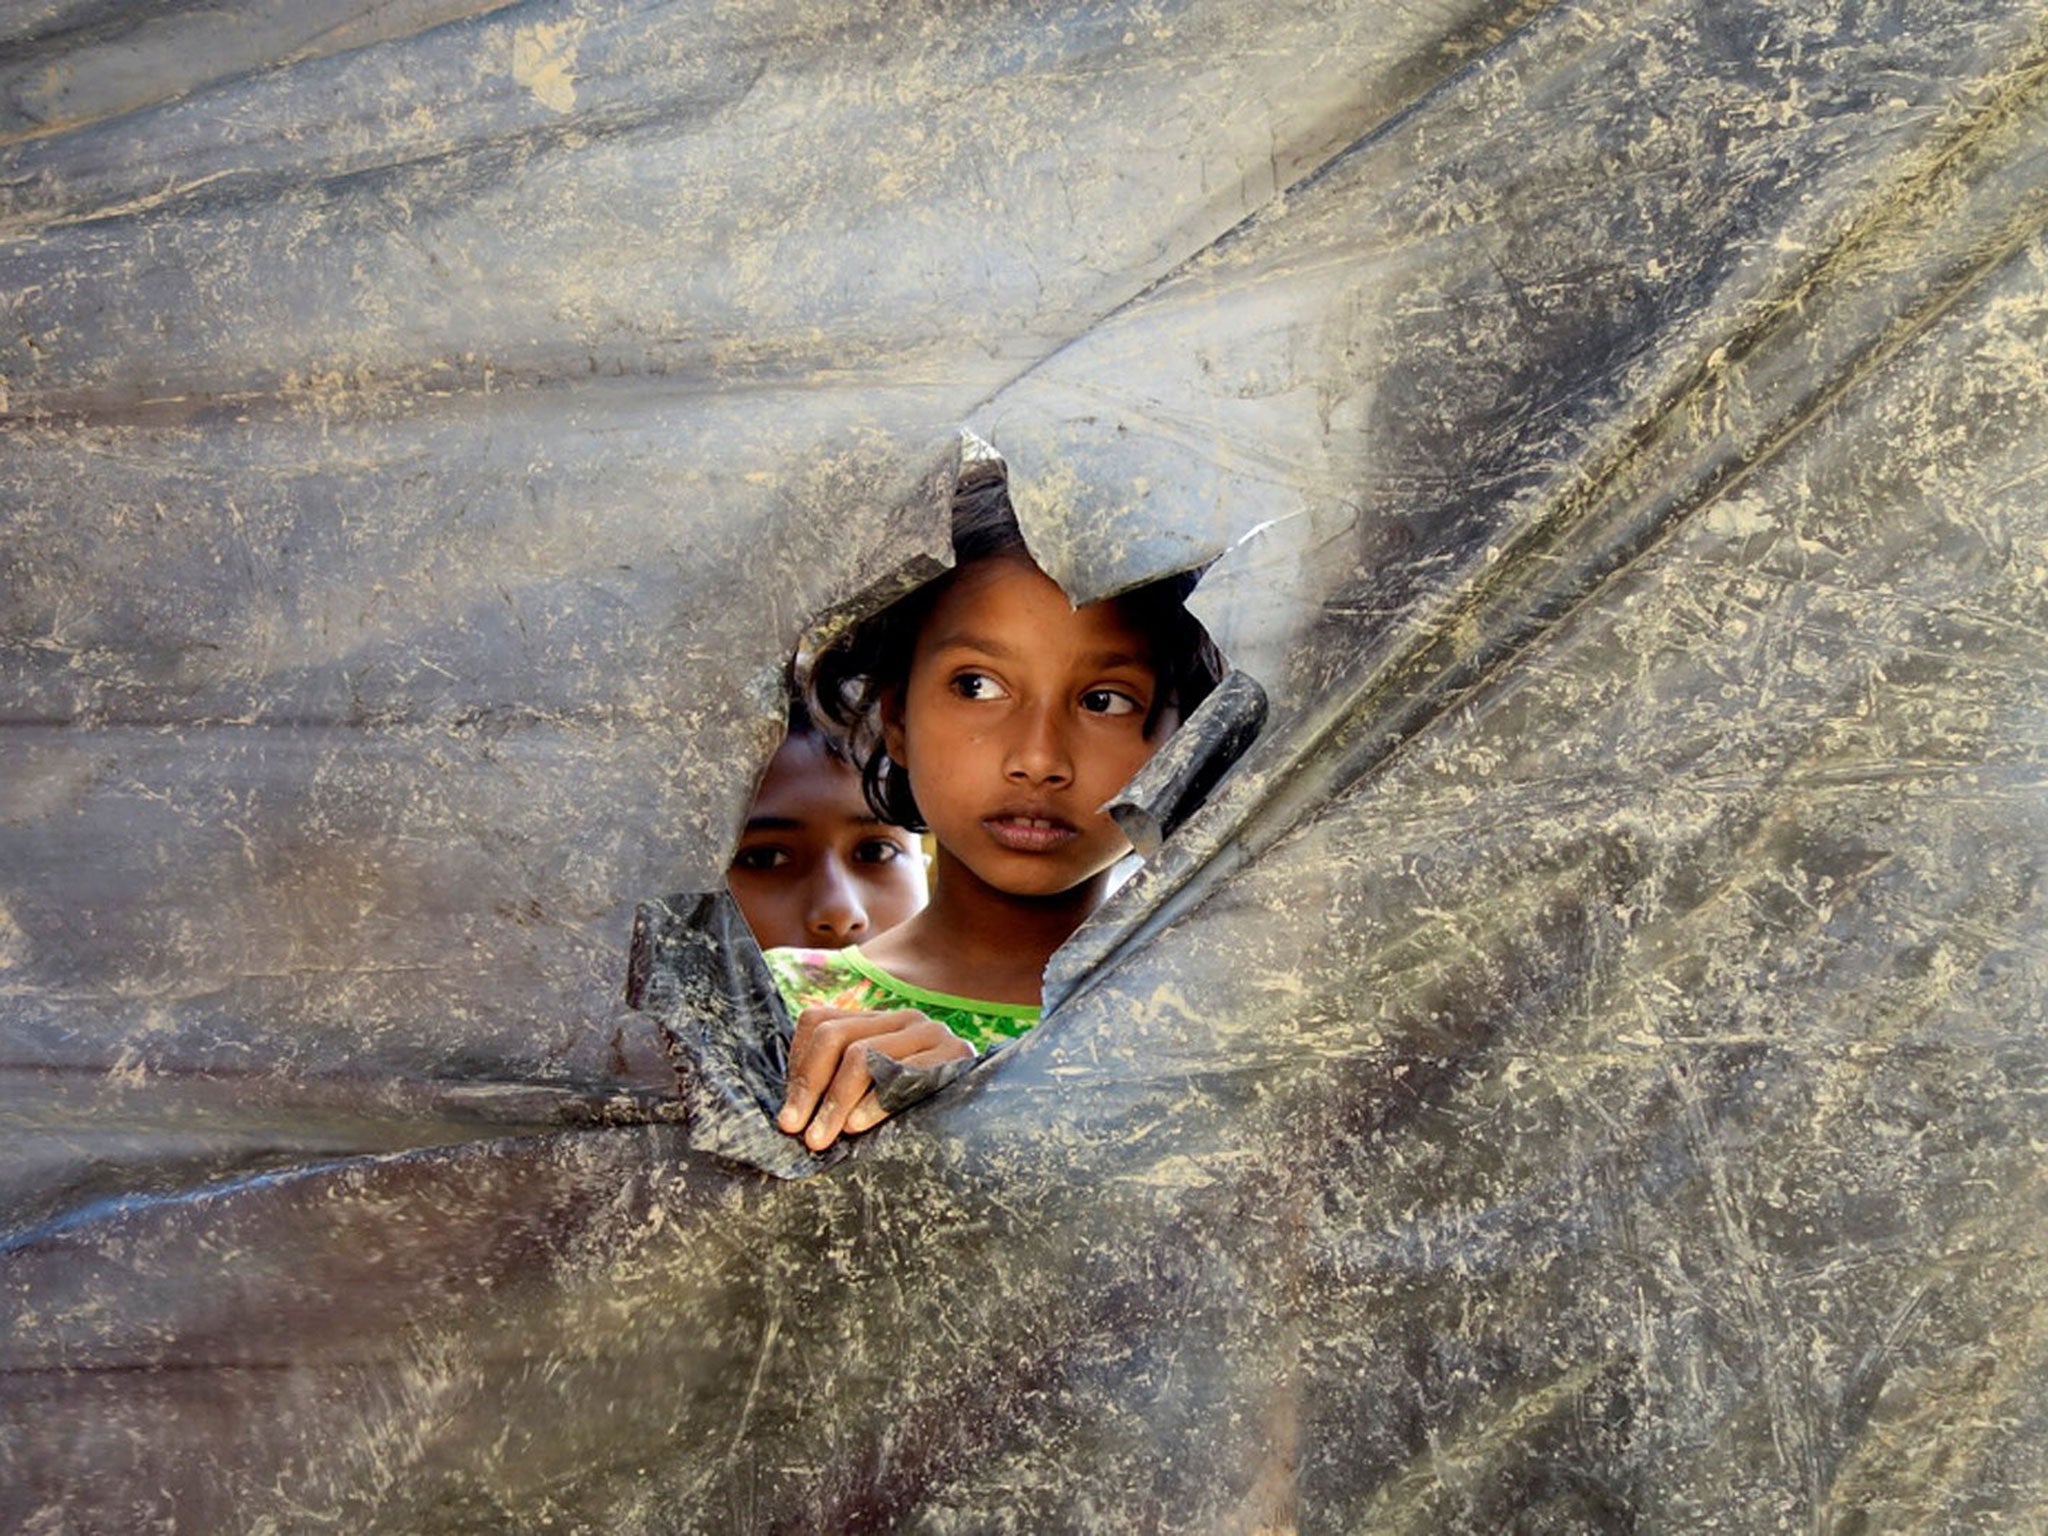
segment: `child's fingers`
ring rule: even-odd
[[[895,1058],[907,1067],[922,1069],[935,1068],[957,1060],[972,1058],[975,1054],[973,1047],[947,1031],[943,1043],[910,1055]],[[846,1134],[856,1134],[869,1130],[889,1117],[891,1111],[883,1107],[876,1092],[871,1089],[846,1117],[844,1129]],[[866,1042],[867,1050],[882,1049],[876,1041]]]
[[[838,1138],[854,1108],[871,1093],[872,1078],[867,1066],[868,1052],[859,1041],[850,1041],[839,1057],[839,1065],[803,1133],[803,1141],[814,1151],[823,1151]]]
[[[930,1023],[923,1015],[911,1011],[863,1012],[823,1007],[804,1008],[797,1021],[790,1048],[785,1101],[777,1117],[777,1126],[786,1133],[798,1134],[813,1120],[830,1086],[840,1072],[849,1047],[856,1042],[900,1030],[911,1021]]]
[[[921,1013],[906,1011],[896,1016],[905,1021],[901,1026],[863,1041],[868,1049],[878,1051],[902,1063],[921,1066],[974,1056],[974,1048],[941,1023]]]
[[[882,1016],[820,1006],[803,1009],[797,1019],[790,1047],[784,1103],[777,1117],[778,1127],[790,1135],[801,1131],[811,1118],[824,1091],[838,1067],[839,1058],[849,1037],[847,1029],[833,1027],[846,1020],[872,1020]]]
[[[909,1068],[927,1069],[975,1056],[973,1047],[940,1025],[921,1017],[918,1024],[861,1042],[860,1054],[877,1053],[887,1054]],[[876,1091],[871,1086],[845,1116],[843,1130],[844,1134],[857,1134],[871,1129],[890,1116],[891,1111],[883,1107]],[[938,1041],[921,1050],[911,1049],[919,1042],[930,1039],[935,1035]],[[870,1064],[866,1069],[871,1081],[873,1068]]]
[[[790,1135],[801,1131],[815,1107],[825,1081],[829,1081],[829,1071],[822,1081],[817,1080],[818,1054],[816,1037],[819,1026],[833,1015],[826,1009],[806,1008],[798,1015],[789,1049],[784,1103],[777,1116],[777,1127]],[[836,1070],[836,1061],[829,1064]]]
[[[819,1008],[803,1010],[792,1042],[788,1088],[776,1124],[787,1134],[800,1134],[812,1150],[824,1151],[841,1133],[858,1133],[888,1117],[874,1094],[867,1056],[872,1050],[919,1068],[974,1056],[973,1048],[943,1025],[914,1010],[863,1013]]]
[[[883,1108],[876,1092],[871,1088],[847,1115],[844,1129],[847,1134],[857,1134],[873,1128],[889,1116],[889,1111]]]

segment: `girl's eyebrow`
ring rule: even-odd
[[[932,641],[932,650],[968,649],[1005,659],[1014,657],[1017,653],[1015,649],[997,640],[963,631],[956,631],[941,634]]]

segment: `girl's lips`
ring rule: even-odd
[[[996,843],[1007,850],[1028,853],[1043,853],[1058,847],[1078,836],[1078,829],[1056,818],[1004,813],[983,819],[982,824]]]

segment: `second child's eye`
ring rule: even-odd
[[[777,845],[756,845],[739,849],[734,855],[730,865],[734,869],[755,872],[762,872],[784,866],[790,862],[791,856],[787,850]]]
[[[1083,711],[1108,716],[1124,716],[1139,712],[1141,706],[1135,698],[1119,690],[1104,688],[1089,690],[1081,695],[1080,702]]]
[[[853,854],[855,862],[869,864],[885,864],[904,857],[906,852],[903,846],[893,840],[885,838],[865,839],[857,845]]]
[[[959,673],[951,680],[950,687],[960,697],[973,700],[996,700],[1008,697],[1007,692],[999,682],[987,673],[973,671]]]

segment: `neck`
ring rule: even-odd
[[[1052,954],[1103,901],[1108,879],[1105,871],[1066,891],[1047,897],[1020,897],[988,885],[941,848],[938,852],[932,901],[918,914],[861,949],[879,964],[916,986],[992,1002],[1039,1004],[1044,967]]]

